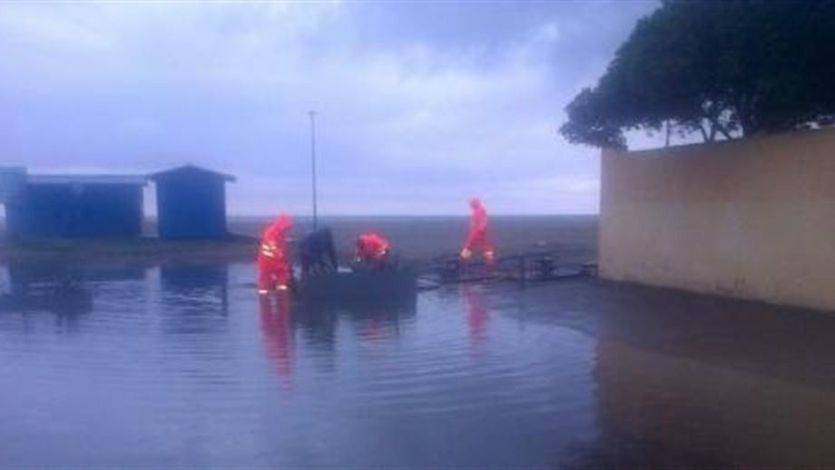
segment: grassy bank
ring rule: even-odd
[[[251,261],[255,257],[257,250],[257,240],[247,236],[234,235],[222,240],[163,240],[151,237],[129,238],[63,239],[45,239],[23,240],[5,239],[0,242],[0,263],[39,261],[69,262],[74,263],[80,262],[100,264],[158,264],[172,262],[180,263],[214,261]]]

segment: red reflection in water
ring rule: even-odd
[[[359,334],[362,339],[374,343],[388,336],[384,326],[377,318],[371,318],[362,324]]]
[[[260,308],[261,330],[268,358],[275,362],[277,372],[280,377],[289,378],[293,375],[294,346],[289,297],[286,295],[280,294],[276,296],[259,296]]]
[[[472,286],[467,286],[463,288],[463,293],[466,304],[467,315],[467,319],[471,344],[476,345],[482,343],[486,336],[486,328],[489,321],[489,312],[484,303],[483,293],[478,289]]]

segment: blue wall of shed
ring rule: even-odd
[[[197,172],[175,172],[156,179],[157,195],[157,207],[159,227],[159,236],[166,239],[189,238],[219,238],[227,235],[225,192],[225,180],[212,174]]]
[[[142,187],[138,185],[106,184],[79,185],[69,184],[30,184],[13,200],[6,203],[7,232],[12,235],[26,237],[84,237],[107,236],[138,236],[141,232],[142,208]]]

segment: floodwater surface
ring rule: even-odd
[[[265,303],[254,293],[252,264],[109,269],[11,266],[0,269],[4,291],[0,305],[0,466],[237,465],[369,467],[488,466],[573,467],[672,465],[691,466],[835,465],[835,319],[822,315],[664,291],[607,284],[588,279],[521,287],[511,284],[455,286],[419,294],[414,302],[385,306],[306,307],[277,299]]]

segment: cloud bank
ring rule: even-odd
[[[495,213],[593,213],[597,211],[598,163],[594,149],[568,145],[557,133],[565,105],[581,87],[593,84],[638,18],[656,7],[656,2],[488,2],[147,3],[5,4],[0,5],[0,150],[4,164],[20,164],[40,172],[147,172],[189,162],[236,174],[240,180],[229,187],[229,211],[240,214],[301,213],[309,212],[309,109],[316,109],[321,211],[326,214],[445,214],[466,212],[466,197],[480,194]]]

